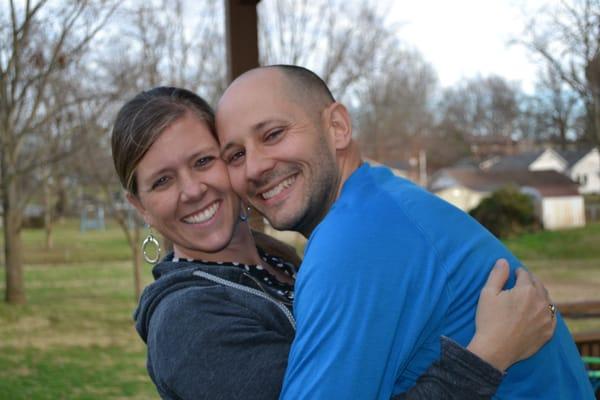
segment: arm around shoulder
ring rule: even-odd
[[[440,360],[435,362],[426,372],[421,375],[414,386],[406,392],[393,397],[392,400],[410,400],[455,398],[479,400],[491,399],[503,379],[503,373],[448,338],[442,337],[442,352]]]

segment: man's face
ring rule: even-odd
[[[222,156],[226,163],[233,188],[237,193],[267,218],[273,227],[282,230],[295,230],[308,235],[320,221],[335,198],[339,177],[335,156],[335,150],[319,111],[308,112],[299,104],[289,100],[290,92],[284,89],[279,71],[260,71],[234,83],[225,93],[219,104],[217,115],[217,129],[221,145]]]

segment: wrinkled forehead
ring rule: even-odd
[[[217,108],[217,117],[225,118],[238,111],[242,110],[246,107],[250,107],[261,104],[266,101],[272,102],[276,102],[288,97],[289,93],[284,88],[284,79],[281,73],[275,70],[270,70],[267,69],[248,72],[237,79],[227,88],[218,103]]]
[[[222,145],[232,139],[231,135],[250,131],[253,127],[267,119],[279,117],[288,113],[294,108],[290,98],[290,91],[286,90],[281,78],[276,71],[256,71],[233,82],[220,99],[216,112],[216,124],[218,137]]]

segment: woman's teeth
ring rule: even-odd
[[[191,216],[187,217],[183,220],[186,223],[191,224],[195,224],[202,223],[209,220],[214,216],[217,211],[219,207],[219,202],[215,201],[213,204],[199,212]]]

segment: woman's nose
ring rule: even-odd
[[[180,192],[182,201],[195,201],[203,197],[209,187],[206,184],[199,180],[191,174],[181,178],[180,181]]]

